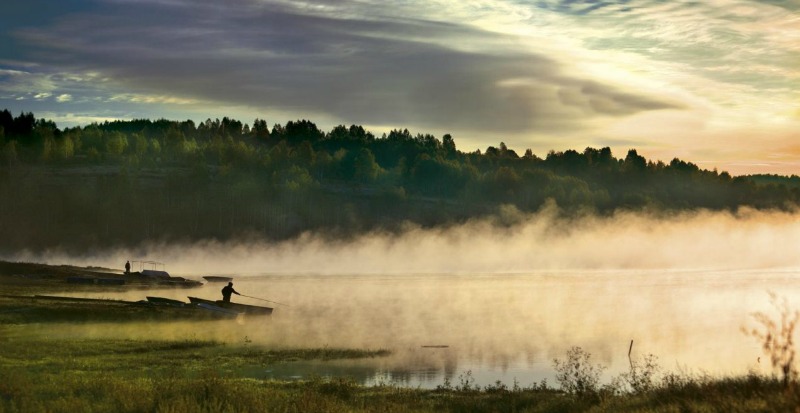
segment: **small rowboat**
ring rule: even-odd
[[[161,297],[146,296],[147,301],[153,304],[158,305],[162,305],[179,307],[183,307],[186,303],[182,301]]]
[[[236,311],[220,307],[216,305],[204,303],[196,303],[197,307],[206,310],[210,311],[214,313],[231,317],[237,317],[243,313]]]
[[[229,282],[233,280],[233,278],[232,277],[220,276],[205,276],[203,277],[206,281],[211,282]]]
[[[271,315],[273,308],[236,303],[228,302],[221,300],[210,300],[194,297],[188,297],[191,303],[199,305],[204,304],[216,306],[246,314],[257,315]]]

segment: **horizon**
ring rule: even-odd
[[[87,124],[62,127],[56,123],[56,128],[61,131],[74,128],[84,128],[93,125],[102,125],[106,123],[119,122],[144,121],[155,122],[159,120],[165,120],[169,122],[175,122],[179,123],[187,121],[192,121],[196,125],[205,121],[199,121],[191,119],[182,120],[161,118],[151,119],[141,118],[129,119],[131,120],[115,119],[111,119],[100,122],[96,121]],[[734,177],[741,176],[776,175],[790,178],[800,176],[796,173],[780,174],[766,172],[762,173],[752,173],[734,174],[726,170],[718,170],[718,168],[705,168],[692,160],[688,159],[672,158],[698,165],[699,169],[710,171],[715,171],[719,173],[727,173]],[[376,139],[383,139],[390,131],[380,133],[367,129],[365,131],[374,135]],[[516,148],[508,147],[509,150],[514,151],[520,158],[527,148]],[[671,160],[647,158],[645,155],[646,161],[654,163],[663,162],[668,164]],[[550,150],[556,153],[571,150],[581,152],[592,147],[584,148],[566,148],[562,151]],[[484,155],[488,147],[497,147],[502,143],[498,143],[482,149],[480,148],[475,149],[482,155]],[[620,155],[612,149],[611,153],[614,158],[621,161],[625,157]],[[550,151],[547,153],[541,154],[534,152],[533,155],[541,159],[545,159]],[[456,142],[456,150],[464,154],[475,152],[461,149]],[[242,122],[242,126],[251,126],[250,124],[239,119],[227,117],[229,119]],[[413,135],[421,134],[426,135],[425,131],[408,131]],[[32,113],[37,120],[41,119],[47,121],[52,121],[49,119],[36,117],[36,113]],[[319,130],[326,134],[331,131],[321,128],[318,125]],[[637,148],[633,147],[625,151],[632,150],[639,152]],[[286,122],[290,122],[293,120],[288,120],[280,125],[285,126]],[[441,137],[436,136],[436,139],[441,141]],[[312,119],[305,119],[309,121],[313,123]],[[218,116],[215,120],[221,120]],[[592,149],[602,149],[598,147]],[[343,125],[348,127],[352,125]]]
[[[449,132],[462,152],[482,151],[501,142],[520,153],[529,148],[537,155],[573,149],[610,147],[616,155],[633,148],[649,160],[683,159],[709,170],[727,171],[733,175],[759,174],[798,175],[800,164],[800,30],[797,23],[800,4],[783,1],[737,1],[693,2],[554,0],[540,1],[492,0],[478,4],[448,1],[387,4],[372,1],[320,0],[300,3],[281,0],[232,0],[222,5],[211,1],[149,0],[134,3],[111,0],[36,1],[6,5],[0,26],[0,104],[15,115],[24,111],[55,122],[61,129],[112,120],[159,119],[203,121],[227,116],[249,124],[257,117],[271,124],[309,118],[325,132],[337,125],[361,125],[378,136],[395,128],[440,137]]]

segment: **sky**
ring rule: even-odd
[[[271,124],[309,118],[326,131],[339,124],[358,124],[378,135],[399,127],[415,133],[452,134],[460,151],[484,150],[501,142],[520,153],[527,149],[544,158],[548,152],[609,146],[618,158],[631,149],[652,160],[680,159],[736,175],[751,173],[800,174],[800,0],[716,0],[694,1],[632,0],[307,0],[13,0],[0,7],[0,107],[53,120],[62,128],[116,119],[159,118],[200,121],[228,116],[250,124],[258,117]]]

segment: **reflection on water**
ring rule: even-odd
[[[796,271],[765,271],[658,271],[552,272],[537,274],[362,276],[307,276],[275,275],[234,279],[235,287],[240,293],[288,304],[276,307],[272,318],[252,318],[239,322],[223,321],[199,328],[197,323],[147,325],[146,329],[114,325],[90,325],[72,329],[70,334],[123,337],[215,339],[235,343],[247,342],[272,347],[309,347],[391,349],[392,356],[362,360],[299,362],[254,367],[246,374],[261,378],[289,379],[316,376],[351,376],[367,384],[393,383],[410,386],[435,387],[447,379],[456,384],[469,371],[476,384],[485,385],[500,381],[525,387],[545,379],[553,383],[552,359],[565,356],[568,347],[579,346],[592,354],[593,361],[607,366],[606,377],[615,376],[629,367],[628,346],[633,339],[633,357],[655,354],[664,371],[718,374],[744,374],[751,370],[769,372],[758,342],[740,332],[743,326],[755,326],[750,315],[758,310],[773,314],[767,294],[768,290],[788,298],[791,308],[800,308]],[[189,295],[217,299],[223,284],[211,284],[198,289],[131,292],[108,298],[139,299],[151,295],[182,299]],[[266,303],[234,295],[234,301],[258,305]]]

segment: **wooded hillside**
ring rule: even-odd
[[[761,176],[731,177],[728,173],[700,169],[690,162],[674,159],[668,163],[644,159],[634,148],[618,159],[608,147],[548,153],[542,158],[527,150],[521,155],[503,143],[470,153],[459,151],[451,135],[412,134],[407,130],[394,130],[379,137],[359,126],[338,126],[325,133],[309,120],[292,121],[269,128],[265,120],[257,119],[250,125],[228,118],[202,122],[159,120],[116,121],[61,130],[52,122],[24,113],[15,117],[7,110],[0,112],[0,234],[0,252],[60,247],[77,252],[116,246],[135,246],[149,239],[169,242],[246,237],[277,240],[290,238],[307,231],[338,237],[376,230],[396,231],[408,222],[424,226],[448,225],[496,213],[501,205],[512,205],[521,211],[535,211],[551,199],[567,214],[587,211],[606,214],[619,209],[678,210],[688,209],[793,208],[800,199],[799,177]]]

